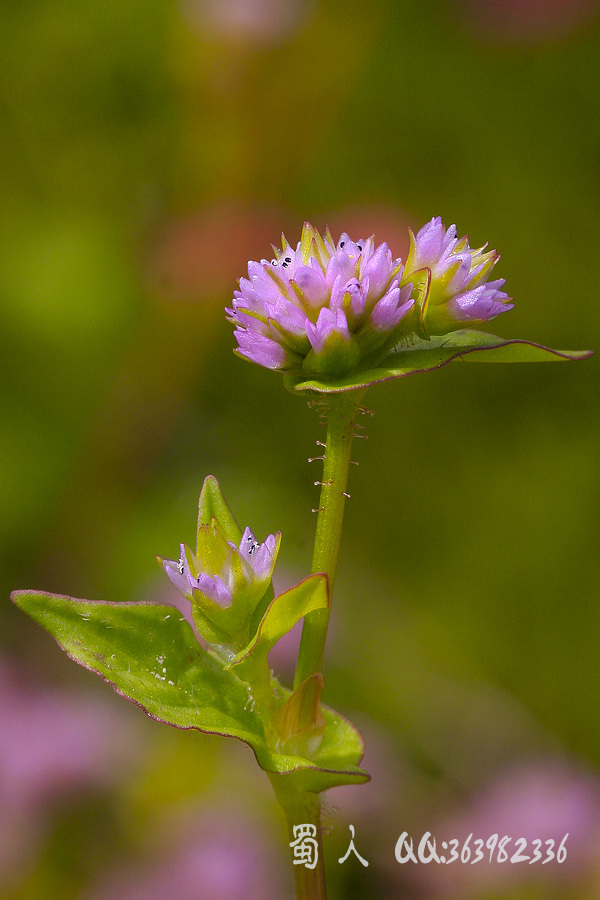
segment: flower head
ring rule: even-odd
[[[455,224],[446,229],[439,216],[421,228],[416,236],[410,231],[410,249],[404,272],[405,279],[412,278],[415,283],[421,282],[422,288],[418,303],[421,329],[424,336],[441,335],[467,326],[480,325],[513,307],[507,294],[500,289],[505,283],[504,278],[488,282],[489,275],[500,258],[495,250],[485,252],[485,246],[477,249],[470,248],[467,235],[459,240]]]
[[[275,256],[269,261],[249,262],[247,279],[242,277],[228,313],[234,325],[239,355],[268,368],[329,378],[338,378],[378,361],[399,338],[404,318],[413,306],[412,284],[405,279],[401,286],[403,267],[400,259],[394,259],[386,243],[375,247],[373,238],[354,242],[344,232],[335,246],[328,229],[323,237],[307,222],[295,251],[283,236],[281,250],[275,249]]]
[[[269,535],[261,545],[249,528],[245,530],[238,545],[229,539],[219,521],[214,517],[207,523],[201,524],[198,530],[197,550],[195,555],[186,544],[180,544],[180,556],[177,561],[159,558],[159,562],[175,587],[192,602],[195,624],[208,642],[219,647],[235,647],[238,636],[242,644],[247,640],[247,626],[252,615],[269,587],[279,548],[281,534]]]

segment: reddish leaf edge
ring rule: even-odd
[[[263,766],[255,749],[249,741],[233,734],[192,725],[184,726],[171,723],[150,712],[143,704],[127,695],[112,681],[102,673],[73,656],[51,632],[47,631],[49,635],[72,662],[97,676],[114,690],[116,694],[138,707],[152,720],[180,730],[193,731],[239,741],[250,747],[260,768],[268,774],[284,777],[304,772],[318,772],[327,775],[349,776],[353,779],[352,783],[368,783],[371,779],[370,774],[360,768],[359,764],[364,756],[365,743],[361,733],[349,719],[326,705],[322,704],[323,708],[352,727],[360,742],[360,757],[355,769],[335,769],[319,766],[306,758],[306,765],[298,765],[283,772],[277,769],[269,769]],[[32,595],[93,604],[103,608],[148,606],[177,611],[180,616],[180,620],[189,623],[176,607],[163,603],[144,603],[133,601],[112,601],[92,600],[33,589],[19,589],[11,592],[10,597],[12,603],[28,615],[20,606],[16,599],[21,596]],[[220,662],[217,657],[198,643],[198,648]],[[292,692],[280,685],[287,694]],[[293,759],[280,754],[284,758]]]
[[[458,359],[474,353],[479,353],[491,350],[496,350],[513,344],[529,346],[549,353],[564,361],[577,361],[589,358],[594,354],[594,350],[573,351],[557,350],[533,341],[521,339],[502,339],[502,343],[463,348],[457,348],[456,352],[446,359],[434,365],[413,369],[409,371],[390,374],[388,370],[392,367],[390,355],[376,367],[365,371],[365,380],[346,384],[340,383],[328,385],[324,382],[313,380],[304,380],[299,376],[287,376],[287,388],[292,393],[316,392],[321,393],[340,393],[363,389],[369,386],[418,374],[426,374],[443,368]],[[443,344],[432,349],[443,350]],[[511,364],[523,364],[527,361],[519,361]],[[385,368],[382,364],[386,362],[390,364]],[[354,377],[355,379],[362,373],[358,372]],[[426,348],[419,348],[420,352]],[[409,351],[405,351],[408,357]]]

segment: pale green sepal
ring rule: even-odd
[[[326,270],[330,255],[320,234],[315,230],[311,247],[310,255],[314,257],[324,271]]]
[[[427,341],[416,338],[406,340],[392,351],[375,367],[357,372],[347,377],[325,381],[314,379],[308,380],[301,376],[288,374],[284,376],[284,385],[293,393],[303,392],[332,393],[363,389],[372,384],[438,369],[459,358],[469,361],[482,362],[534,362],[584,359],[592,355],[592,351],[576,351],[554,350],[526,340],[506,339],[474,330],[459,330],[446,335],[434,337]]]
[[[234,657],[237,651],[237,647],[233,642],[232,636],[218,628],[205,613],[197,603],[191,602],[191,608],[192,616],[196,629],[200,635],[222,659],[229,661]]]
[[[431,269],[427,266],[412,273],[408,276],[405,275],[401,282],[401,286],[409,282],[413,284],[413,288],[411,295],[415,301],[413,308],[407,315],[403,324],[408,329],[411,323],[414,325],[415,331],[422,339],[429,340],[429,334],[425,326],[425,317],[430,296],[432,279]]]
[[[317,352],[312,348],[303,360],[302,367],[307,374],[335,378],[340,372],[349,371],[358,363],[361,353],[360,347],[354,336],[349,338],[337,331],[332,331],[326,339],[321,351]]]
[[[410,276],[413,270],[417,253],[416,239],[411,227],[408,228],[409,236],[409,249],[404,269],[405,277],[406,281],[410,280]]]
[[[276,642],[285,634],[290,631],[301,618],[314,610],[328,608],[329,602],[328,577],[323,574],[315,574],[308,577],[289,590],[281,594],[272,601],[265,613],[254,636],[246,648],[240,651],[229,665],[242,680],[251,681],[257,677],[256,673],[262,667],[268,667],[268,654]]]
[[[219,574],[232,555],[232,550],[225,531],[220,525],[217,519],[213,518],[208,524],[203,524],[198,528],[197,537],[196,553],[194,556],[186,545],[185,548],[186,558],[190,573],[197,578],[203,572],[212,575]]]
[[[315,232],[314,228],[308,222],[304,222],[301,237],[300,247],[301,257],[304,265],[308,265],[310,257],[310,252],[313,239]]]
[[[359,733],[348,721],[327,707],[323,707],[326,725],[323,740],[314,760],[274,753],[266,744],[261,719],[249,700],[247,686],[213,654],[203,649],[198,643],[189,625],[175,607],[137,603],[95,602],[35,591],[14,591],[11,597],[14,603],[48,631],[73,660],[102,677],[120,694],[138,705],[154,719],[176,727],[237,738],[251,745],[260,766],[271,775],[285,775],[285,782],[293,790],[320,791],[336,785],[368,781],[369,775],[358,767],[363,751],[363,743]],[[284,702],[291,693],[273,682]]]
[[[197,532],[202,525],[207,525],[214,517],[218,521],[228,540],[239,546],[242,536],[242,531],[239,526],[224,498],[217,480],[214,476],[210,475],[205,478],[199,500],[199,510]]]

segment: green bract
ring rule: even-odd
[[[328,381],[288,374],[284,376],[286,386],[292,393],[311,391],[321,393],[335,393],[365,388],[372,384],[438,369],[459,358],[476,362],[501,362],[506,363],[575,360],[589,357],[593,351],[572,351],[554,350],[526,340],[507,339],[466,328],[426,340],[414,337],[399,344],[375,367],[354,373],[346,377]]]
[[[238,545],[242,537],[242,531],[226,502],[217,480],[214,476],[210,475],[205,478],[199,499],[198,511],[197,534],[202,526],[210,522],[213,518],[217,519],[227,538],[227,539]]]
[[[293,627],[299,620],[312,611],[328,608],[329,604],[327,575],[316,574],[310,576],[291,589],[273,599],[258,626],[256,633],[248,645],[229,663],[228,667],[234,669],[237,675],[245,681],[252,681],[261,669],[268,670],[268,654],[277,641]]]

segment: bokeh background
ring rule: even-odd
[[[319,472],[306,462],[321,435],[315,412],[283,390],[280,377],[236,359],[223,310],[248,259],[268,256],[282,229],[295,242],[303,221],[389,242],[396,256],[406,253],[406,232],[438,214],[477,244],[496,246],[515,308],[490,330],[567,349],[599,348],[598,228],[600,201],[600,4],[589,0],[156,0],[7,0],[1,5],[0,152],[0,555],[0,896],[14,900],[254,899],[292,897],[284,824],[267,782],[245,745],[157,725],[65,658],[54,642],[8,603],[10,589],[36,588],[96,599],[177,601],[154,559],[193,539],[197,496],[206,473],[216,474],[239,519],[261,537],[280,528],[284,534],[277,586],[287,586],[309,568]],[[325,844],[331,898],[567,899],[600,897],[600,617],[598,355],[585,363],[508,366],[454,364],[442,371],[370,389],[366,442],[357,440],[326,673],[326,701],[355,720],[366,737],[370,785],[330,791]],[[530,840],[569,837],[565,864],[398,865],[393,848],[403,830],[418,838],[428,829],[440,840],[498,833]],[[353,823],[366,870],[353,858],[339,866]],[[274,663],[289,678],[292,650],[284,646]]]

